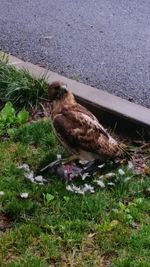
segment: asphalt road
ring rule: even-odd
[[[50,69],[71,78],[76,79],[101,89],[143,105],[150,108],[150,0],[60,0],[56,1],[52,0],[0,0],[0,49],[7,51],[25,60],[44,65]]]

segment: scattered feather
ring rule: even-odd
[[[66,188],[66,190],[72,192],[80,194],[84,194],[84,192],[79,188],[81,187],[78,187],[73,184],[72,185],[68,185]]]
[[[110,173],[112,172],[99,176],[101,177],[98,178],[103,179],[107,179],[115,177],[117,175],[114,173]]]
[[[129,182],[127,181],[131,180],[132,177],[126,177],[124,180],[124,182]]]
[[[47,181],[46,180],[42,178],[44,177],[40,175],[35,177],[34,176],[34,180],[40,184],[44,184],[42,183]]]
[[[98,183],[96,184],[102,188],[106,187],[105,186],[104,182],[101,180],[94,180],[95,183]]]
[[[110,182],[106,184],[110,186],[115,186],[115,183],[111,182]]]
[[[34,182],[34,172],[32,171],[27,171],[29,172],[25,172],[24,175],[26,178],[32,182]]]
[[[104,167],[105,165],[105,163],[98,166],[99,170],[100,169]]]
[[[18,169],[24,169],[26,171],[30,171],[29,165],[27,164],[23,164],[19,166],[18,165]]]
[[[29,195],[27,192],[24,192],[20,194],[20,197],[24,199],[27,199]]]
[[[121,176],[125,175],[125,172],[121,169],[119,169],[118,172]]]
[[[43,185],[41,184],[45,184],[43,183],[47,181],[46,180],[42,178],[44,177],[40,175],[38,176],[34,176],[34,171],[30,170],[30,169],[29,165],[25,164],[21,164],[23,165],[18,166],[18,169],[23,169],[24,171],[24,177],[29,180],[33,183],[37,183]]]
[[[134,169],[133,163],[130,161],[128,161],[128,169],[130,170]]]
[[[83,188],[83,191],[86,192],[94,193],[95,192],[94,187],[88,184],[85,184]]]
[[[76,185],[72,184],[71,185],[67,185],[66,188],[66,190],[77,194],[82,194],[83,196],[86,192],[93,193],[95,192],[94,187],[90,186],[92,185],[86,184],[85,184],[82,186],[77,187]]]
[[[71,185],[67,185],[66,188],[67,191],[74,192],[74,191]]]
[[[61,154],[57,154],[57,160],[61,160],[62,158]]]
[[[84,180],[88,177],[90,177],[89,173],[84,173],[79,175],[83,178],[81,179]]]

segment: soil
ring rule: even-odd
[[[8,228],[10,228],[12,221],[12,220],[9,215],[2,213],[0,215],[0,231],[4,231]]]

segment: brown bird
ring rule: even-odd
[[[51,117],[55,132],[58,138],[64,146],[68,148],[72,153],[76,155],[76,158],[84,160],[91,161],[96,159],[105,160],[108,158],[113,159],[121,156],[123,152],[118,142],[110,136],[110,135],[103,127],[99,122],[95,116],[83,106],[77,103],[71,91],[67,91],[67,87],[63,82],[56,81],[51,84],[48,89],[48,94],[51,105]]]

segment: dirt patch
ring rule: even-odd
[[[50,117],[50,103],[47,101],[43,101],[45,102],[40,103],[37,107],[31,108],[27,111],[29,111],[29,120],[30,122],[35,121],[44,117]]]
[[[140,146],[138,147],[136,153],[135,151],[132,157],[132,161],[134,172],[137,174],[145,174],[145,175],[149,173],[150,171],[149,167],[150,157],[150,142],[141,142]]]
[[[5,231],[6,229],[11,227],[12,221],[12,220],[9,215],[3,213],[1,214],[0,215],[0,231]]]
[[[113,252],[115,253],[111,252],[109,253],[107,253],[103,255],[102,260],[102,266],[105,267],[110,267],[113,260],[117,257],[117,253]]]
[[[16,261],[17,257],[17,254],[16,256],[15,251],[10,251],[12,250],[8,251],[6,258],[5,256],[5,260],[7,263],[11,263]]]

